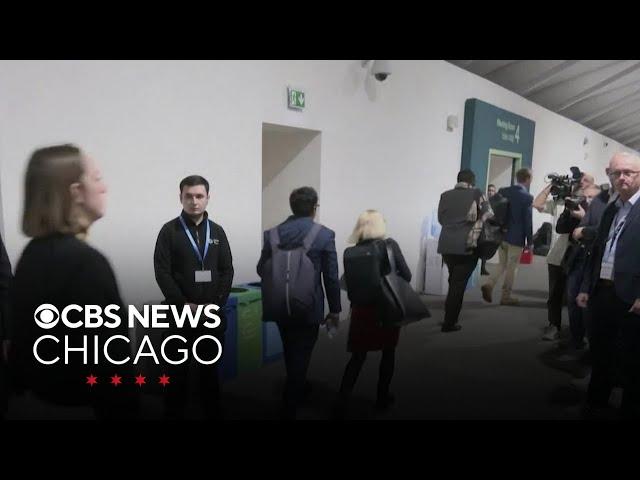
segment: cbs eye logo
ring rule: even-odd
[[[48,304],[41,304],[36,310],[34,314],[34,319],[37,325],[41,328],[46,329],[50,329],[54,327],[58,322],[60,315],[58,309],[54,305]]]

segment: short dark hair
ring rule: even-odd
[[[523,183],[530,179],[532,177],[532,173],[530,169],[525,167],[520,169],[516,172],[516,178],[519,183]]]
[[[318,201],[318,195],[315,189],[307,186],[298,188],[292,191],[290,195],[289,201],[291,209],[294,215],[301,216],[312,216]]]
[[[495,189],[497,187],[493,184],[489,184],[487,188],[488,189],[492,187]]]
[[[184,186],[190,186],[204,185],[206,190],[207,194],[209,194],[209,183],[204,177],[197,175],[192,175],[184,178],[180,183],[180,193],[182,194]]]
[[[459,182],[464,182],[474,186],[475,183],[475,175],[472,170],[468,169],[463,169],[458,173],[457,180]]]

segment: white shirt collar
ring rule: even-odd
[[[617,202],[618,206],[622,207],[627,202],[631,204],[633,207],[640,197],[640,189],[638,189],[638,191],[627,201],[623,202],[621,198],[618,197]]]

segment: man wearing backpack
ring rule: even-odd
[[[462,327],[458,323],[458,319],[462,306],[465,289],[468,281],[476,267],[479,258],[477,250],[479,239],[483,224],[488,219],[494,215],[484,193],[475,187],[475,174],[470,169],[464,169],[458,173],[457,182],[454,188],[444,192],[441,196],[438,208],[438,221],[442,224],[442,229],[438,243],[438,251],[442,256],[449,272],[449,287],[445,304],[445,316],[441,332],[452,332],[459,331]]]
[[[310,389],[306,381],[306,375],[312,352],[318,337],[319,325],[328,321],[337,326],[341,309],[335,234],[332,230],[314,222],[318,204],[318,194],[312,187],[301,187],[292,192],[289,200],[293,215],[276,227],[265,232],[262,253],[256,269],[262,280],[263,320],[276,322],[282,339],[287,377],[283,399],[283,418],[294,419],[299,405]],[[326,292],[330,313],[324,317],[324,293],[322,283]]]

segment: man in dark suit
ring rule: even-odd
[[[629,418],[640,418],[640,200],[640,157],[626,153],[616,153],[609,163],[609,174],[619,198],[607,206],[603,214],[585,269],[580,293],[576,299],[577,304],[583,308],[589,307],[591,312],[590,345],[592,356],[592,373],[587,395],[587,408],[584,414],[596,416],[606,408],[615,380],[614,374],[619,361],[621,379],[624,390],[622,405],[622,415]]]
[[[524,246],[531,247],[533,238],[532,227],[532,206],[533,198],[529,191],[532,177],[531,170],[527,168],[521,168],[516,174],[517,184],[512,186],[500,189],[499,193],[509,200],[509,214],[507,228],[504,239],[499,250],[499,256],[500,262],[498,267],[490,276],[487,282],[481,288],[484,300],[492,303],[492,291],[500,277],[505,273],[505,277],[502,290],[501,305],[518,305],[518,300],[511,296],[512,289],[518,264]]]
[[[337,256],[335,244],[335,233],[326,227],[321,226],[307,253],[314,266],[315,272],[315,291],[313,307],[304,318],[297,318],[283,323],[282,319],[264,319],[275,321],[278,326],[283,344],[287,379],[283,398],[284,402],[283,416],[286,420],[295,418],[297,409],[301,401],[310,389],[305,380],[312,352],[318,337],[319,325],[329,321],[336,326],[341,311]],[[280,241],[279,246],[280,250],[290,250],[302,245],[305,238],[315,224],[314,219],[317,209],[318,194],[312,187],[302,187],[293,191],[290,196],[290,205],[293,215],[276,227]],[[257,267],[257,272],[262,278],[265,272],[265,264],[272,256],[270,234],[267,230],[264,234],[263,248]],[[324,292],[322,286],[323,281],[327,296],[330,313],[324,318]]]

